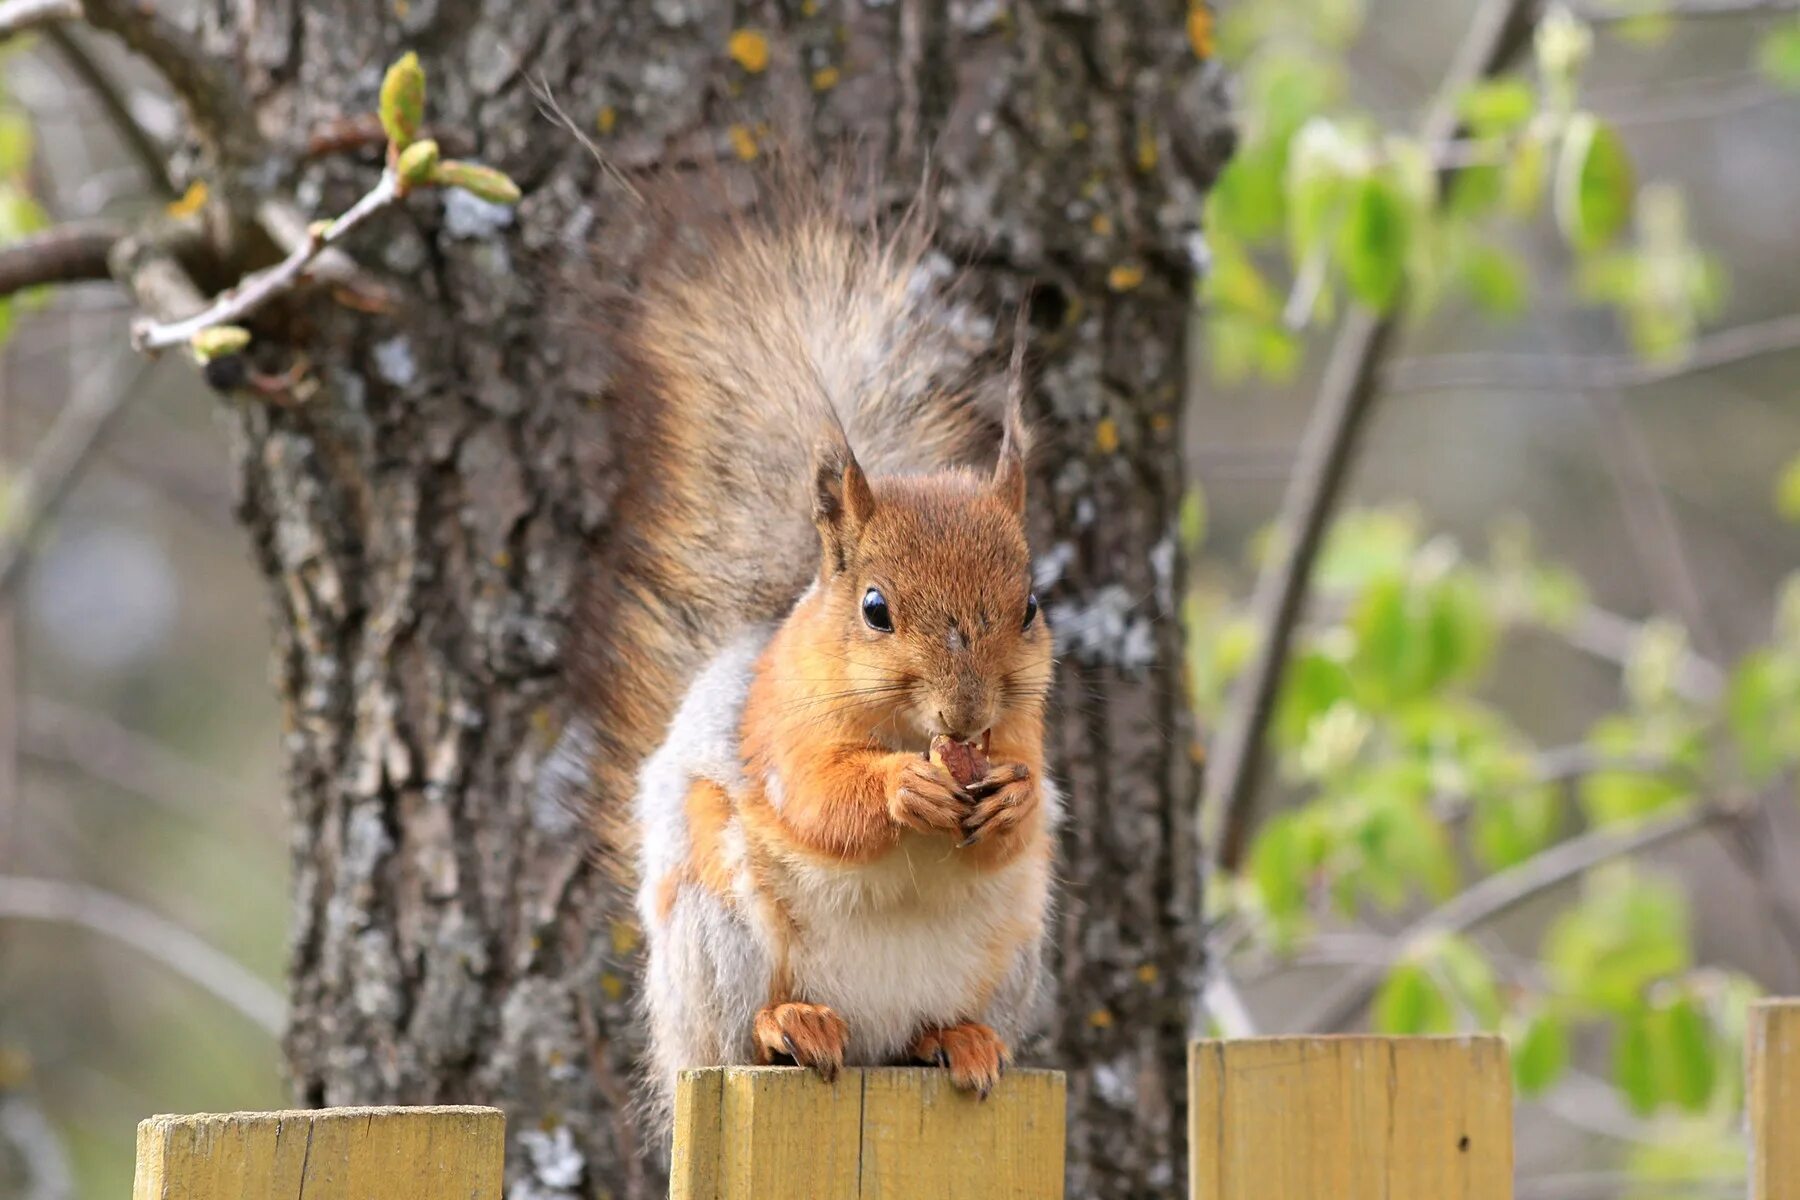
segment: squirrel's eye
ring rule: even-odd
[[[892,618],[887,601],[879,589],[869,588],[862,599],[861,606],[865,622],[871,629],[885,633],[893,632]]]
[[[1034,593],[1028,596],[1021,629],[1029,629],[1034,622],[1038,614],[1039,607],[1037,599]]]

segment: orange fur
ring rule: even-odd
[[[1011,1057],[1010,1050],[992,1028],[975,1022],[965,1022],[957,1025],[923,1030],[912,1048],[912,1055],[920,1061],[942,1065],[950,1071],[952,1080],[957,1086],[977,1092],[984,1100],[997,1083]]]
[[[687,247],[649,265],[621,323],[607,399],[620,444],[632,448],[603,577],[584,597],[574,664],[578,702],[592,726],[595,821],[615,863],[657,873],[638,887],[650,931],[652,1051],[666,1107],[679,1068],[720,1054],[791,1060],[831,1076],[844,1063],[942,1056],[958,1085],[986,1092],[1008,1055],[995,1026],[1024,1032],[1038,992],[1052,853],[1042,734],[1053,646],[1030,596],[1021,333],[1006,376],[967,331],[981,314],[950,295],[930,255],[930,230],[913,218],[888,235],[846,225],[839,197],[825,194],[670,231]],[[936,734],[988,741],[991,771],[963,786],[925,757]],[[694,962],[735,963],[742,951],[769,968],[766,1005],[752,1013],[756,989],[714,987]],[[692,713],[738,712],[736,736]],[[617,819],[636,785],[638,830]],[[864,602],[876,590],[891,618],[871,619]],[[721,903],[684,904],[684,888],[698,889]]]

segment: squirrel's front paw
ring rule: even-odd
[[[923,1030],[912,1045],[911,1053],[916,1059],[948,1068],[954,1085],[960,1088],[974,1091],[984,1100],[998,1081],[1011,1056],[1006,1044],[992,1028],[978,1023],[965,1022],[956,1025]]]
[[[813,1069],[827,1082],[833,1082],[843,1066],[849,1035],[846,1023],[831,1008],[807,1003],[789,1002],[766,1006],[755,1015],[753,1028],[760,1061],[767,1063],[779,1056],[790,1058],[796,1065]]]
[[[889,799],[889,815],[896,824],[923,833],[960,831],[971,804],[971,797],[957,785],[944,770],[927,760],[910,757],[898,772]]]
[[[1032,812],[1038,799],[1038,788],[1027,767],[1017,763],[994,764],[987,775],[969,785],[967,790],[976,802],[964,815],[960,827],[964,837],[961,845],[967,846],[991,837],[1003,836],[1018,827]]]

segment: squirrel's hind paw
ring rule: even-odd
[[[923,1030],[913,1044],[911,1053],[917,1060],[945,1067],[950,1073],[952,1081],[958,1088],[975,1092],[984,1101],[997,1083],[1011,1057],[1006,1044],[992,1028],[978,1023],[965,1022],[957,1025]]]
[[[827,1082],[834,1082],[843,1065],[849,1037],[847,1024],[829,1007],[797,1002],[768,1005],[757,1013],[754,1022],[754,1033],[760,1060],[765,1065],[783,1057],[792,1060],[796,1065],[813,1069]]]

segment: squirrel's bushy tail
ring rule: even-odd
[[[954,270],[930,248],[928,223],[914,212],[885,233],[847,218],[841,194],[782,186],[772,203],[676,230],[643,271],[617,331],[615,369],[606,397],[626,475],[599,578],[584,594],[575,641],[575,701],[586,726],[592,822],[614,866],[627,872],[634,852],[627,820],[638,767],[660,742],[690,679],[729,639],[747,625],[783,617],[816,574],[820,541],[811,519],[815,454],[845,439],[869,474],[926,472],[991,459],[998,435],[1005,380],[991,369],[997,339],[989,321],[954,297]]]

